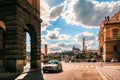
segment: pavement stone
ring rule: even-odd
[[[19,76],[14,80],[44,80],[43,77],[42,73],[40,69],[32,69],[34,70],[30,70],[29,72],[24,72]]]
[[[104,66],[102,67],[96,67],[97,70],[103,79],[104,80],[120,80],[120,66]]]
[[[0,80],[16,80],[14,79],[22,73],[12,73],[0,72]]]

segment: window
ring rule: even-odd
[[[117,38],[118,36],[118,31],[119,30],[115,29],[113,31],[113,38]]]

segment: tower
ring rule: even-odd
[[[85,38],[83,36],[83,53],[85,53]]]
[[[48,47],[46,43],[45,45],[45,49],[44,47],[45,51],[45,56],[47,56],[48,52]]]

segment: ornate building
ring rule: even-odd
[[[113,16],[114,17],[109,18],[109,16],[104,18],[106,19],[105,20],[103,24],[104,24],[101,28],[100,26],[99,35],[98,33],[99,47],[99,51],[102,56],[104,61],[112,61],[110,60],[115,59],[119,61],[120,61],[120,10],[118,13]]]
[[[30,34],[31,48],[31,63],[30,61],[31,67],[32,69],[36,68],[40,68],[40,52],[41,54],[40,47],[40,43],[41,39],[40,34],[41,33],[40,30],[41,29],[40,24],[43,21],[40,18],[40,0],[0,0],[0,67],[2,67],[4,68],[3,71],[8,72],[22,72],[23,70],[23,66],[25,65],[26,49],[26,33],[28,33]]]

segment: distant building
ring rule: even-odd
[[[75,47],[76,46],[73,46],[73,50],[77,50],[80,51],[80,49]]]
[[[109,16],[107,17],[105,17],[105,21],[103,23],[103,20],[99,31],[98,37],[99,43],[99,54],[102,55],[104,61],[110,61],[114,58],[116,58],[119,62],[120,60],[120,10],[118,13],[113,16],[114,17],[109,18]]]
[[[48,53],[48,45],[47,44],[43,45],[45,46],[44,50],[45,48],[45,54],[47,57]]]
[[[74,45],[72,51],[72,52],[77,53],[81,51],[80,49],[75,47]]]

